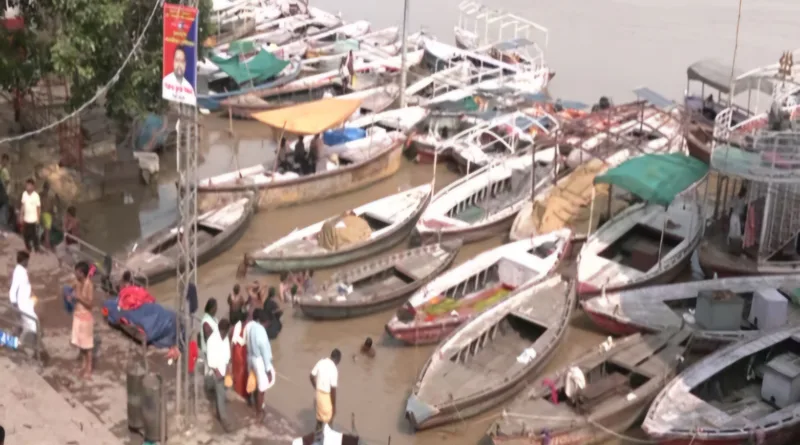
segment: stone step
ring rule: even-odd
[[[122,441],[112,434],[105,425],[101,422],[81,404],[66,400],[42,378],[32,365],[15,363],[7,356],[0,356],[0,380],[3,384],[3,389],[0,393],[0,422],[6,431],[6,443],[48,445],[81,444],[104,445],[123,445]]]

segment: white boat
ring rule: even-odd
[[[414,224],[430,200],[431,185],[427,184],[416,188],[370,202],[340,216],[333,217],[292,232],[267,246],[254,252],[250,256],[261,269],[271,272],[305,270],[330,267],[354,261],[374,255],[390,248],[402,241],[410,232]]]
[[[351,120],[347,124],[348,127],[354,127],[363,128],[372,126],[376,126],[391,130],[403,132],[408,132],[413,126],[427,115],[428,110],[421,107],[408,107],[389,110],[378,113],[374,113]]]
[[[638,203],[616,215],[589,237],[580,252],[577,269],[578,292],[581,297],[648,285],[668,282],[675,278],[688,264],[692,254],[700,242],[703,226],[701,208],[698,203],[688,200],[678,200],[667,208],[659,204]]]
[[[793,301],[800,286],[800,274],[721,278],[647,287],[597,296],[582,302],[584,312],[604,331],[617,335],[625,335],[636,332],[652,332],[683,327],[693,330],[692,350],[715,350],[721,345],[738,341],[784,324],[797,325],[800,320],[800,308]],[[714,319],[709,315],[723,313],[718,311],[723,304],[726,308],[724,318]],[[768,305],[754,302],[757,293],[764,296],[758,300],[769,301]],[[763,311],[770,305],[778,309],[770,312]]]
[[[549,159],[534,162],[532,156],[511,157],[478,170],[450,184],[435,194],[430,206],[426,209],[416,227],[416,233],[423,243],[452,239],[460,239],[465,243],[472,242],[487,238],[507,230],[520,208],[530,197],[534,181],[536,189],[542,189],[555,180],[558,169],[558,160],[554,151],[549,154]]]
[[[462,171],[468,173],[509,156],[521,155],[533,149],[535,139],[537,135],[546,136],[552,131],[558,130],[559,124],[557,120],[548,114],[544,113],[539,117],[534,117],[519,111],[511,112],[482,122],[444,141],[435,149],[441,153],[448,153]],[[548,148],[542,154],[552,160],[556,148]]]
[[[424,344],[437,343],[465,322],[507,299],[517,290],[526,288],[544,279],[556,270],[562,259],[569,251],[571,231],[564,230],[539,237],[503,245],[482,253],[436,278],[412,295],[409,300],[386,325],[386,330],[392,337],[408,344]]]
[[[271,97],[293,92],[304,91],[312,91],[316,89],[327,87],[341,80],[341,73],[339,69],[335,69],[326,72],[302,78],[281,86],[261,92],[259,92],[258,96],[265,99]],[[356,60],[354,63],[354,70],[358,73],[371,72],[385,70],[397,70],[401,69],[401,56],[395,56],[390,58],[368,62],[363,60]],[[407,54],[407,62],[409,66],[418,65],[422,57],[423,51],[418,51]]]

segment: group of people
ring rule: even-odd
[[[334,169],[338,168],[339,164],[338,154],[332,154],[328,157],[324,159],[324,144],[321,135],[317,134],[312,137],[309,149],[306,148],[303,136],[299,137],[291,149],[286,138],[282,137],[279,144],[278,155],[278,171],[282,173],[293,172],[301,176]]]
[[[0,158],[0,230],[17,231],[22,235],[28,252],[41,252],[42,245],[47,249],[53,249],[53,244],[51,239],[54,217],[59,210],[58,206],[59,202],[57,194],[53,193],[48,182],[44,182],[40,191],[36,191],[36,183],[34,179],[30,178],[25,181],[24,189],[21,194],[16,194],[12,179],[9,154],[3,154]],[[62,229],[64,233],[74,236],[78,236],[78,225],[77,212],[75,206],[68,206],[63,214]],[[65,237],[63,246],[67,253],[71,253],[78,245],[73,238]],[[18,199],[12,198],[19,195]]]
[[[272,362],[272,353],[269,339],[276,339],[282,327],[281,320],[283,313],[275,299],[277,292],[273,286],[266,290],[257,282],[253,282],[243,292],[241,285],[235,284],[228,298],[229,318],[217,319],[218,303],[213,297],[207,301],[201,323],[201,333],[198,341],[206,366],[205,385],[207,390],[212,396],[220,423],[227,433],[234,429],[227,414],[225,393],[230,387],[255,407],[257,414],[263,415],[265,393],[275,383],[276,375]]]
[[[229,309],[228,318],[217,319],[219,307],[216,299],[210,298],[205,306],[198,341],[200,352],[206,365],[205,386],[216,408],[216,414],[224,430],[230,433],[234,428],[227,413],[225,394],[229,387],[255,407],[256,414],[263,417],[266,391],[274,385],[277,376],[273,363],[271,341],[277,338],[282,328],[281,320],[283,313],[277,300],[292,301],[282,294],[289,285],[293,288],[290,292],[296,293],[299,286],[310,287],[313,272],[308,271],[301,273],[283,275],[280,292],[274,287],[267,288],[256,281],[244,287],[239,284],[234,285],[227,299]],[[332,422],[336,408],[336,389],[338,385],[338,365],[343,354],[335,348],[329,356],[319,361],[311,371],[310,380],[315,390],[317,429]],[[371,338],[367,338],[359,352],[366,357],[375,357]]]

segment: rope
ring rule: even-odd
[[[26,139],[40,134],[56,127],[75,117],[99,100],[114,84],[119,81],[119,77],[122,72],[127,66],[134,55],[138,51],[142,44],[149,28],[163,0],[157,0],[144,26],[133,47],[126,57],[122,64],[112,77],[103,87],[98,90],[94,96],[74,111],[58,120],[36,130],[19,135],[0,139],[0,145]]]

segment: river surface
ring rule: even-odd
[[[558,73],[549,90],[555,96],[592,103],[605,94],[618,103],[633,99],[631,89],[646,85],[675,100],[684,93],[686,67],[696,60],[713,57],[729,61],[733,52],[738,3],[734,0],[672,1],[640,0],[561,0],[557,2],[538,0],[499,0],[492,5],[514,12],[550,28],[547,62]],[[369,445],[386,444],[390,437],[393,445],[449,445],[478,443],[497,410],[479,418],[412,435],[403,417],[405,401],[418,372],[434,347],[401,347],[384,340],[383,327],[392,315],[392,310],[364,318],[333,322],[312,322],[295,315],[286,307],[285,328],[273,346],[279,382],[268,394],[268,403],[305,427],[313,426],[312,393],[307,376],[314,363],[338,347],[345,355],[340,367],[340,390],[337,429],[350,430],[351,417]],[[301,227],[384,196],[430,181],[433,168],[406,163],[396,175],[367,189],[309,205],[257,214],[243,238],[229,251],[199,268],[200,299],[214,297],[223,301],[233,284],[236,266],[244,254]],[[135,204],[125,206],[120,199],[110,199],[80,208],[87,239],[105,249],[116,250],[126,243],[171,224],[175,218],[174,155],[162,158],[161,184],[157,189],[134,193]],[[745,1],[742,13],[737,65],[746,69],[777,62],[781,52],[800,46],[800,2],[784,0]],[[254,122],[234,121],[234,135],[229,135],[225,119],[205,118],[200,176],[204,177],[272,159],[274,148],[269,131]],[[425,2],[411,0],[411,30],[421,26],[449,43],[458,17],[456,0]],[[403,2],[342,2],[322,0],[313,3],[330,11],[341,11],[346,18],[372,20],[373,29],[400,24]],[[549,371],[566,364],[604,339],[581,315],[575,319]],[[464,247],[456,264],[503,242],[503,236]],[[373,360],[351,359],[367,335],[376,339],[377,357]],[[175,280],[156,285],[152,290],[164,304],[174,303]],[[435,178],[437,190],[455,179],[456,175],[440,167]],[[275,284],[275,277],[250,275],[247,280],[260,279]],[[321,271],[316,277],[319,281],[330,271]]]

